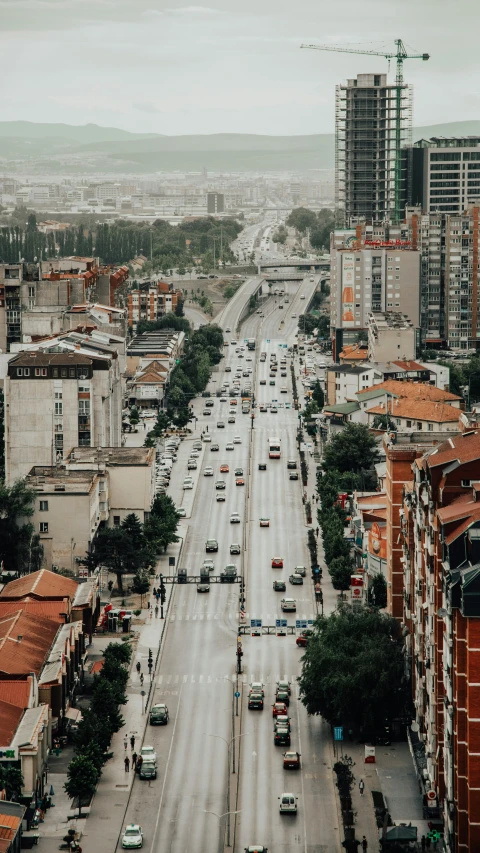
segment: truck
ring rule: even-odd
[[[247,346],[248,350],[255,350],[255,338],[249,338],[247,341]]]

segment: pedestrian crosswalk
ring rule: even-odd
[[[237,684],[237,675],[231,673],[222,675],[199,673],[176,673],[172,674],[159,674],[156,680],[156,688],[174,688],[189,684],[219,684],[223,682],[228,681],[235,685]],[[238,684],[248,686],[253,682],[262,682],[267,689],[270,685],[274,688],[278,681],[286,680],[290,682],[293,690],[299,673],[290,674],[282,673],[253,672],[244,672],[238,676]]]
[[[215,621],[225,618],[230,618],[249,626],[251,619],[260,620],[263,625],[275,625],[278,619],[287,620],[288,624],[294,625],[297,620],[306,621],[316,619],[315,614],[297,613],[270,613],[262,614],[246,612],[242,614],[238,611],[226,611],[220,612],[179,613],[175,613],[169,616],[169,622],[182,621]]]

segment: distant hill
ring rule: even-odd
[[[320,134],[289,136],[274,136],[247,134],[224,134],[172,136],[134,133],[114,128],[104,128],[97,125],[73,126],[65,124],[41,124],[20,121],[16,122],[0,122],[0,157],[5,168],[10,163],[37,171],[76,172],[105,172],[199,171],[204,168],[210,171],[285,171],[334,170],[334,134]],[[435,136],[480,136],[480,120],[450,123],[414,128],[413,140]]]

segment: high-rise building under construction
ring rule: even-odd
[[[399,128],[401,147],[411,145],[412,107],[412,88],[406,84],[387,83],[387,74],[359,74],[356,78],[336,87],[335,182],[336,206],[341,224],[347,225],[360,219],[380,222],[384,220],[399,221],[407,198],[407,160],[396,156]]]

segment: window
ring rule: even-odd
[[[55,414],[56,416],[60,416],[63,415],[63,403],[61,402],[55,402]]]
[[[54,378],[58,378],[59,376],[59,372],[58,368],[52,368],[52,377]]]
[[[429,431],[433,431],[433,424],[431,423],[428,424],[428,429]]]
[[[67,378],[68,373],[67,368],[61,368],[61,377],[63,378]]]
[[[56,401],[57,400],[62,400],[63,395],[62,391],[55,391],[54,396]]]
[[[30,374],[30,368],[24,368],[24,376],[29,376]]]
[[[422,422],[417,422],[417,430],[422,430],[423,426]]]
[[[113,518],[113,522],[114,526],[120,526],[120,516],[116,515]]]
[[[407,428],[411,428],[412,424],[412,421],[411,420],[407,420],[406,423]]]
[[[39,527],[40,534],[41,533],[48,533],[48,522],[40,522]]]
[[[396,422],[397,426],[400,426],[401,424],[401,420],[400,418],[396,418]]]
[[[472,480],[462,479],[461,483],[462,487],[470,487],[472,483]]]
[[[44,377],[47,376],[47,368],[35,368],[35,376],[40,377],[40,376]]]
[[[44,500],[40,500],[39,505],[39,510],[42,511],[48,511],[48,501]]]
[[[17,368],[17,376],[23,376],[23,368]]]
[[[69,377],[72,378],[76,378],[76,369],[74,368],[69,368]]]

